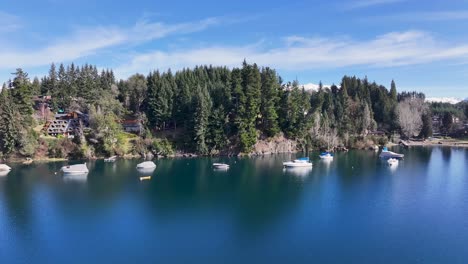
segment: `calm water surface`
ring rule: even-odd
[[[281,162],[293,157],[280,155],[255,158],[231,158],[164,159],[155,161],[158,166],[151,180],[139,182],[140,173],[134,169],[139,160],[122,160],[113,164],[100,161],[88,162],[90,172],[86,178],[65,178],[55,173],[64,163],[37,164],[29,166],[13,166],[13,171],[0,178],[0,263],[468,263],[468,149],[430,148],[413,148],[408,150],[396,149],[407,155],[394,170],[379,160],[375,152],[357,151],[338,154],[332,162],[319,161],[317,152],[311,155],[314,165],[313,170],[283,170]],[[219,161],[231,163],[230,171],[213,171],[210,163]]]

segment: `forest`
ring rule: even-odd
[[[8,83],[4,84],[0,94],[0,156],[5,157],[27,157],[90,158],[114,155],[142,155],[149,153],[167,155],[178,153],[194,153],[202,155],[223,155],[254,152],[257,141],[280,137],[296,141],[299,152],[315,149],[331,149],[337,146],[362,148],[374,144],[384,144],[396,136],[404,138],[425,138],[433,135],[433,115],[439,115],[449,123],[455,115],[464,121],[468,115],[468,104],[464,102],[457,105],[430,104],[424,102],[424,94],[416,92],[398,92],[394,80],[390,85],[390,89],[364,78],[344,76],[338,85],[324,86],[320,83],[317,91],[306,91],[297,81],[285,82],[274,69],[244,62],[237,68],[203,66],[175,71],[153,71],[146,75],[135,74],[124,80],[117,80],[112,70],[106,69],[99,71],[96,66],[86,64],[81,66],[60,64],[58,68],[52,63],[48,74],[40,79],[36,77],[31,80],[23,69],[17,69]],[[81,128],[74,138],[45,136],[40,129],[46,121],[37,114],[32,100],[33,96],[50,96],[51,100],[49,107],[51,114],[60,112],[79,111],[89,115],[89,126]],[[145,128],[136,135],[124,132],[120,121],[130,117],[140,120]]]

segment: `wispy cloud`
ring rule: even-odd
[[[250,61],[284,70],[308,70],[330,68],[338,68],[358,66],[374,68],[391,67],[430,63],[438,61],[468,61],[468,43],[453,44],[438,40],[432,35],[426,32],[416,31],[407,31],[403,32],[394,32],[377,36],[372,39],[361,41],[351,39],[323,38],[306,38],[298,36],[293,36],[285,38],[281,46],[273,49],[264,49],[261,44],[241,46],[215,46],[165,51],[159,50],[134,56],[128,62],[117,68],[116,72],[122,77],[138,72],[147,72],[152,69],[165,69],[169,68],[178,69],[203,64],[237,66],[245,58]]]
[[[22,50],[16,50],[9,47],[4,47],[0,46],[0,69],[8,69],[12,67],[13,62],[15,67],[22,67],[47,65],[53,62],[62,62],[71,61],[91,55],[106,48],[114,47],[122,45],[138,44],[153,40],[164,38],[171,35],[184,34],[205,30],[209,27],[219,24],[223,22],[223,18],[208,18],[203,20],[192,22],[175,24],[171,24],[150,22],[146,20],[137,22],[134,26],[125,28],[114,26],[99,26],[91,28],[79,28],[67,36],[52,40],[50,44],[38,49]]]
[[[346,4],[344,8],[348,10],[365,8],[382,5],[392,4],[405,1],[407,0],[360,0],[358,1],[350,1],[350,2]]]
[[[22,26],[20,18],[16,16],[0,10],[0,33],[3,33],[10,32],[18,30]]]
[[[464,20],[468,20],[468,10],[453,10],[449,11],[438,11],[416,12],[411,12],[401,13],[390,15],[381,15],[377,17],[372,17],[372,19],[385,20],[385,19],[395,21],[420,21],[424,22],[431,21],[443,21]]]

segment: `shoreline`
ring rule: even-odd
[[[388,147],[400,146],[407,147],[439,147],[462,148],[468,148],[468,141],[458,140],[449,140],[413,141],[409,140],[407,141],[402,141],[398,144],[394,143],[387,143]],[[170,155],[155,155],[152,159],[156,158],[157,159],[186,158],[209,157],[255,157],[272,155],[279,154],[290,154],[299,153],[300,151],[296,152],[281,152],[275,153],[271,152],[261,153],[255,152],[250,154],[244,153],[225,155],[200,155],[192,153],[178,153]],[[27,160],[26,158],[15,158],[4,160],[7,162],[15,164],[19,164],[28,165],[34,163],[41,163],[58,162],[69,161],[72,159],[62,158],[44,158]],[[127,160],[130,159],[145,159],[145,157],[141,155],[133,155],[129,155],[119,156],[119,158]],[[92,158],[83,159],[81,160],[90,161],[102,160],[106,157],[96,157]],[[364,149],[354,149],[357,150],[366,150]]]
[[[408,147],[417,146],[428,147],[433,147],[440,146],[444,147],[463,148],[468,148],[468,141],[460,140],[447,140],[441,139],[441,140],[411,141],[412,140],[407,141],[403,141],[399,144]]]

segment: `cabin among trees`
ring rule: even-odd
[[[48,132],[46,133],[51,136],[57,136],[61,135],[66,137],[71,138],[81,133],[82,129],[89,126],[89,119],[88,115],[83,113],[79,111],[74,111],[69,113],[63,114],[56,114],[54,120],[47,122],[44,127],[44,130]]]
[[[144,129],[143,125],[140,119],[132,118],[134,119],[126,119],[121,121],[122,125],[124,131],[130,133],[141,134],[144,130]]]

